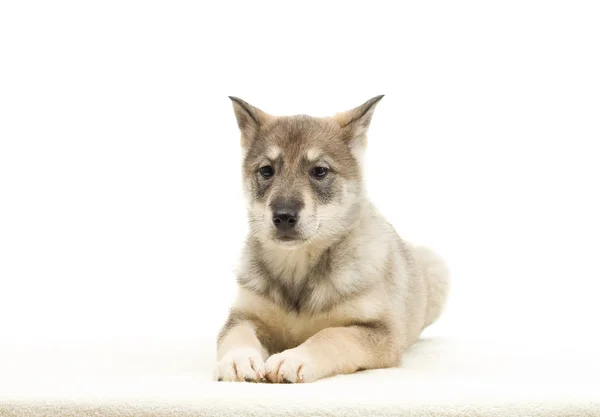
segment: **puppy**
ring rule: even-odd
[[[403,353],[440,314],[448,293],[448,273],[444,262],[429,249],[413,246],[403,241],[367,198],[361,173],[361,163],[367,140],[366,135],[376,106],[383,96],[378,96],[351,110],[324,119],[303,115],[279,117],[268,114],[236,97],[230,97],[241,134],[244,191],[247,203],[249,230],[237,276],[239,292],[228,317],[218,336],[216,379],[220,381],[262,381],[293,383],[310,382],[333,375],[353,373],[360,370],[400,366]]]

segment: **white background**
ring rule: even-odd
[[[374,95],[386,94],[373,119],[367,162],[369,195],[405,239],[432,246],[446,258],[452,270],[453,288],[446,315],[430,332],[454,337],[499,339],[556,345],[596,341],[600,276],[599,248],[600,16],[597,3],[572,1],[436,2],[214,2],[7,2],[0,4],[0,344],[43,344],[65,345],[153,343],[180,344],[212,342],[235,290],[234,268],[246,228],[240,182],[239,137],[228,95],[236,95],[271,113],[327,115],[359,105]]]

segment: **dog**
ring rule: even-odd
[[[351,110],[323,118],[304,115],[276,116],[267,113],[236,97],[230,97],[241,136],[243,185],[248,215],[249,231],[237,273],[239,291],[228,316],[217,337],[217,363],[214,378],[219,381],[233,381],[287,383],[308,383],[327,377],[370,369],[398,367],[406,349],[419,338],[420,332],[440,316],[446,301],[449,287],[448,270],[443,260],[429,249],[404,242],[368,199],[362,177],[362,162],[367,142],[367,133],[376,106],[383,96],[378,96]]]

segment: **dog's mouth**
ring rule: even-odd
[[[295,234],[277,234],[274,240],[280,243],[285,244],[290,244],[299,243],[303,241],[305,239],[303,239],[299,236]]]

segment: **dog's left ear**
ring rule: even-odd
[[[385,96],[383,94],[370,99],[361,105],[351,110],[334,115],[333,117],[340,125],[344,131],[346,140],[348,141],[351,147],[361,146],[365,147],[367,142],[366,135],[377,103]]]
[[[253,141],[261,126],[265,124],[272,116],[253,106],[241,99],[233,96],[229,96],[232,102],[234,111],[239,129],[241,133],[241,144],[244,148]]]

